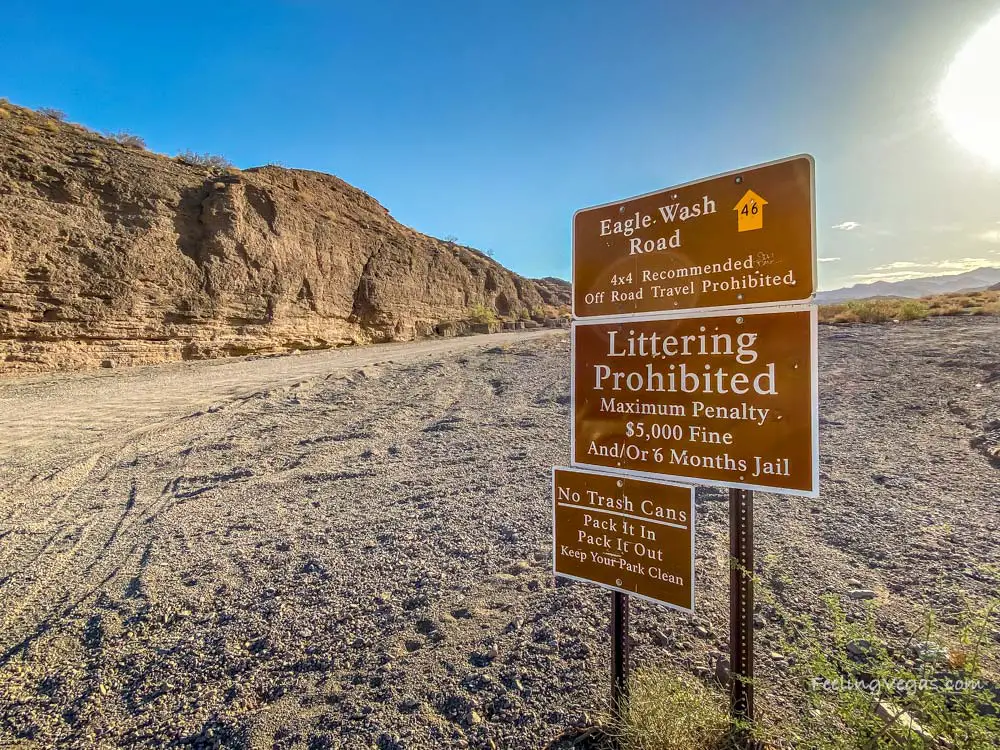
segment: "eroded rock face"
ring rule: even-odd
[[[425,236],[396,222],[375,199],[335,177],[321,173],[270,167],[224,173],[119,144],[74,125],[61,123],[7,104],[0,119],[0,373],[153,363],[167,360],[288,351],[427,336],[469,320],[473,308],[481,305],[513,319],[569,303],[569,285],[557,279],[531,280],[516,275],[475,250]]]

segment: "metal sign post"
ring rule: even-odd
[[[737,740],[739,748],[752,748],[751,729],[754,718],[753,673],[753,612],[754,608],[753,565],[753,491],[731,488],[729,494],[730,510],[730,544],[731,554],[730,601],[730,651],[732,664],[731,699],[731,710],[733,718],[738,724]]]
[[[615,717],[620,720],[627,703],[628,697],[629,653],[628,633],[629,627],[629,600],[628,595],[614,590],[612,598],[612,709]]]

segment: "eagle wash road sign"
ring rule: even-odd
[[[572,387],[571,453],[573,466],[604,468],[614,473],[810,496],[818,495],[818,432],[815,306],[756,309],[725,314],[704,312],[657,318],[574,322],[572,333]]]
[[[619,592],[635,595],[689,612],[694,610],[694,487],[641,480],[567,468],[553,467],[554,571],[557,576],[592,582]]]
[[[578,318],[811,301],[815,292],[814,167],[812,156],[802,155],[729,173],[613,203],[577,211],[573,222],[573,314]]]

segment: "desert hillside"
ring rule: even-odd
[[[396,222],[375,199],[332,175],[270,166],[246,170],[206,166],[149,152],[125,138],[105,137],[61,120],[6,103],[0,105],[0,373],[136,364],[254,353],[273,353],[448,334],[495,315],[512,320],[541,317],[568,303],[568,284],[557,279],[529,280],[514,274],[476,250],[426,236]]]

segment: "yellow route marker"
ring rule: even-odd
[[[738,213],[738,232],[741,232],[762,229],[763,225],[763,207],[768,202],[751,190],[747,190],[741,199],[734,208]]]

